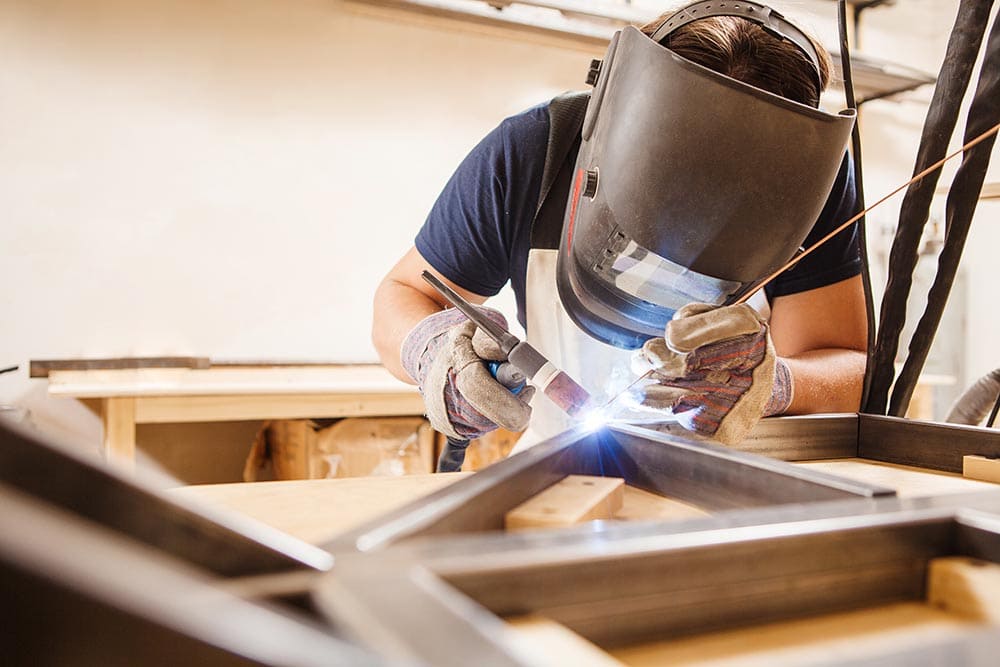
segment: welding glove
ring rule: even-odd
[[[528,404],[534,393],[534,387],[526,386],[516,396],[491,375],[484,361],[506,361],[496,341],[481,331],[457,309],[446,309],[426,317],[409,332],[401,347],[401,358],[404,368],[418,384],[424,399],[427,416],[433,428],[449,437],[468,440],[477,438],[500,427],[513,431],[523,431],[527,426],[532,411]],[[479,308],[491,319],[507,329],[505,317],[494,309]]]
[[[712,437],[725,444],[735,444],[742,441],[761,417],[783,413],[792,402],[792,379],[787,365],[776,356],[766,323],[753,308],[745,304],[722,307],[694,303],[679,309],[666,327],[665,337],[648,340],[641,351],[640,361],[653,370],[654,383],[646,387],[642,403],[650,407],[671,410],[680,423],[689,430]]]

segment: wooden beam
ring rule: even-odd
[[[620,478],[601,477],[581,475],[570,475],[505,514],[505,529],[510,530],[566,526],[598,519],[611,519],[622,506],[624,494],[624,480]]]
[[[968,619],[993,624],[1000,624],[1000,564],[966,557],[950,557],[930,560],[928,571],[927,598],[928,603],[943,610]]]
[[[968,478],[996,483],[1000,483],[1000,459],[974,455],[967,455],[963,457],[963,476]]]

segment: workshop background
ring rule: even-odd
[[[568,89],[583,89],[588,63],[604,51],[570,39],[384,9],[366,3],[331,0],[1,0],[0,5],[0,326],[0,367],[20,364],[19,372],[0,375],[0,403],[19,409],[24,420],[48,433],[98,447],[100,420],[76,400],[48,397],[44,382],[27,378],[28,359],[184,355],[229,359],[378,361],[369,339],[372,294],[379,279],[408,247],[441,187],[470,148],[503,118]],[[1000,364],[995,286],[1000,280],[1000,199],[982,201],[973,224],[958,283],[927,372],[954,394]],[[936,75],[958,4],[957,0],[897,0],[864,12],[858,36],[863,54]],[[864,104],[861,113],[866,193],[869,204],[909,178],[932,86]],[[139,444],[155,456],[168,456],[203,468],[186,472],[194,482],[236,479],[258,423],[141,426]],[[885,281],[884,262],[902,196],[897,197],[868,218],[869,249],[876,289]],[[811,27],[828,47],[836,44],[836,2],[820,0],[770,3]],[[844,106],[839,87],[823,100],[830,109]],[[928,239],[924,261],[933,274],[935,239]],[[653,15],[670,3],[633,2]],[[999,159],[986,182],[1000,182]],[[500,300],[513,322],[512,299]]]

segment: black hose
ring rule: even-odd
[[[945,422],[968,425],[979,425],[986,415],[990,405],[1000,394],[1000,367],[980,378],[963,392],[952,404],[945,418]],[[995,414],[990,418],[995,420]]]
[[[447,437],[444,445],[438,459],[436,467],[436,472],[456,472],[460,471],[464,462],[467,448],[470,444],[470,440],[451,437]]]
[[[946,225],[945,242],[938,259],[938,269],[928,295],[927,305],[911,339],[906,360],[894,387],[889,408],[889,415],[902,416],[905,412],[933,341],[951,290],[989,165],[992,151],[996,138],[995,133],[967,151],[955,175],[946,200]],[[967,143],[1000,123],[1000,18],[992,26],[986,46],[977,86],[969,108],[964,136]]]
[[[865,302],[867,323],[866,354],[866,367],[861,402],[863,406],[868,395],[874,356],[876,331],[875,324],[874,301],[868,257],[865,218],[860,217],[857,225],[860,257],[862,266],[861,272]],[[852,67],[847,33],[846,0],[838,0],[838,13],[840,44],[841,66],[844,82],[845,101],[848,108],[858,109],[855,96]],[[866,209],[863,183],[862,152],[859,114],[852,130],[851,147],[856,194],[856,202],[855,215]]]
[[[864,412],[885,415],[889,390],[895,375],[894,364],[901,332],[906,319],[906,305],[918,256],[918,248],[940,172],[935,172],[909,186],[902,204],[897,229],[890,254],[888,279],[881,307],[880,320],[868,395],[862,408]],[[967,89],[982,42],[992,3],[976,0],[962,0],[950,38],[925,121],[913,173],[917,174],[944,157],[956,125],[961,103]]]

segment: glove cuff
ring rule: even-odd
[[[401,346],[400,355],[401,365],[418,385],[422,386],[438,349],[445,341],[445,335],[451,328],[469,320],[462,312],[455,308],[449,308],[430,314],[415,325],[405,337]],[[492,320],[506,329],[507,321],[503,314],[494,309],[483,307],[476,308]]]
[[[791,405],[794,393],[794,386],[792,376],[789,368],[782,358],[775,358],[775,377],[770,398],[764,409],[763,416],[783,415]]]

